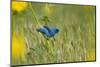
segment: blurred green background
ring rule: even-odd
[[[22,12],[12,11],[12,63],[14,65],[19,64],[17,65],[30,64],[36,64],[55,63],[68,62],[83,61],[95,61],[95,51],[96,45],[95,41],[96,35],[96,17],[96,10],[95,12],[96,7],[95,6],[83,5],[62,4],[43,3],[27,2],[27,8],[23,11]],[[59,28],[59,33],[55,35],[55,40],[52,38],[51,37],[48,41],[46,38],[44,38],[42,34],[36,31],[36,29],[41,27],[45,25]],[[17,58],[17,54],[19,54],[18,56]],[[20,45],[23,44],[23,46]],[[14,48],[13,45],[14,45],[15,45]],[[48,18],[43,18],[46,17]],[[17,47],[15,46],[17,45]]]

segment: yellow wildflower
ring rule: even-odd
[[[24,37],[23,35],[17,35],[14,33],[12,37],[12,62],[13,64],[24,63],[25,59],[26,55],[25,57],[26,53],[26,47]]]
[[[20,2],[12,1],[12,10],[14,11],[21,12],[25,10],[27,8],[28,4],[27,2]]]

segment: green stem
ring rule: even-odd
[[[52,45],[51,46],[50,41],[47,40],[47,45],[49,49],[49,50],[52,54],[53,55],[54,55],[54,51]]]
[[[41,26],[39,23],[38,19],[37,18],[34,10],[31,3],[29,3],[29,5],[32,11],[32,15],[34,19],[35,19],[39,26]]]

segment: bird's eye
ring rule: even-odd
[[[56,32],[59,32],[59,29],[56,29]]]

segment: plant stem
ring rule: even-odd
[[[32,15],[34,19],[35,19],[39,26],[41,26],[39,23],[38,19],[37,18],[34,10],[31,3],[29,3],[29,5],[32,11]]]

